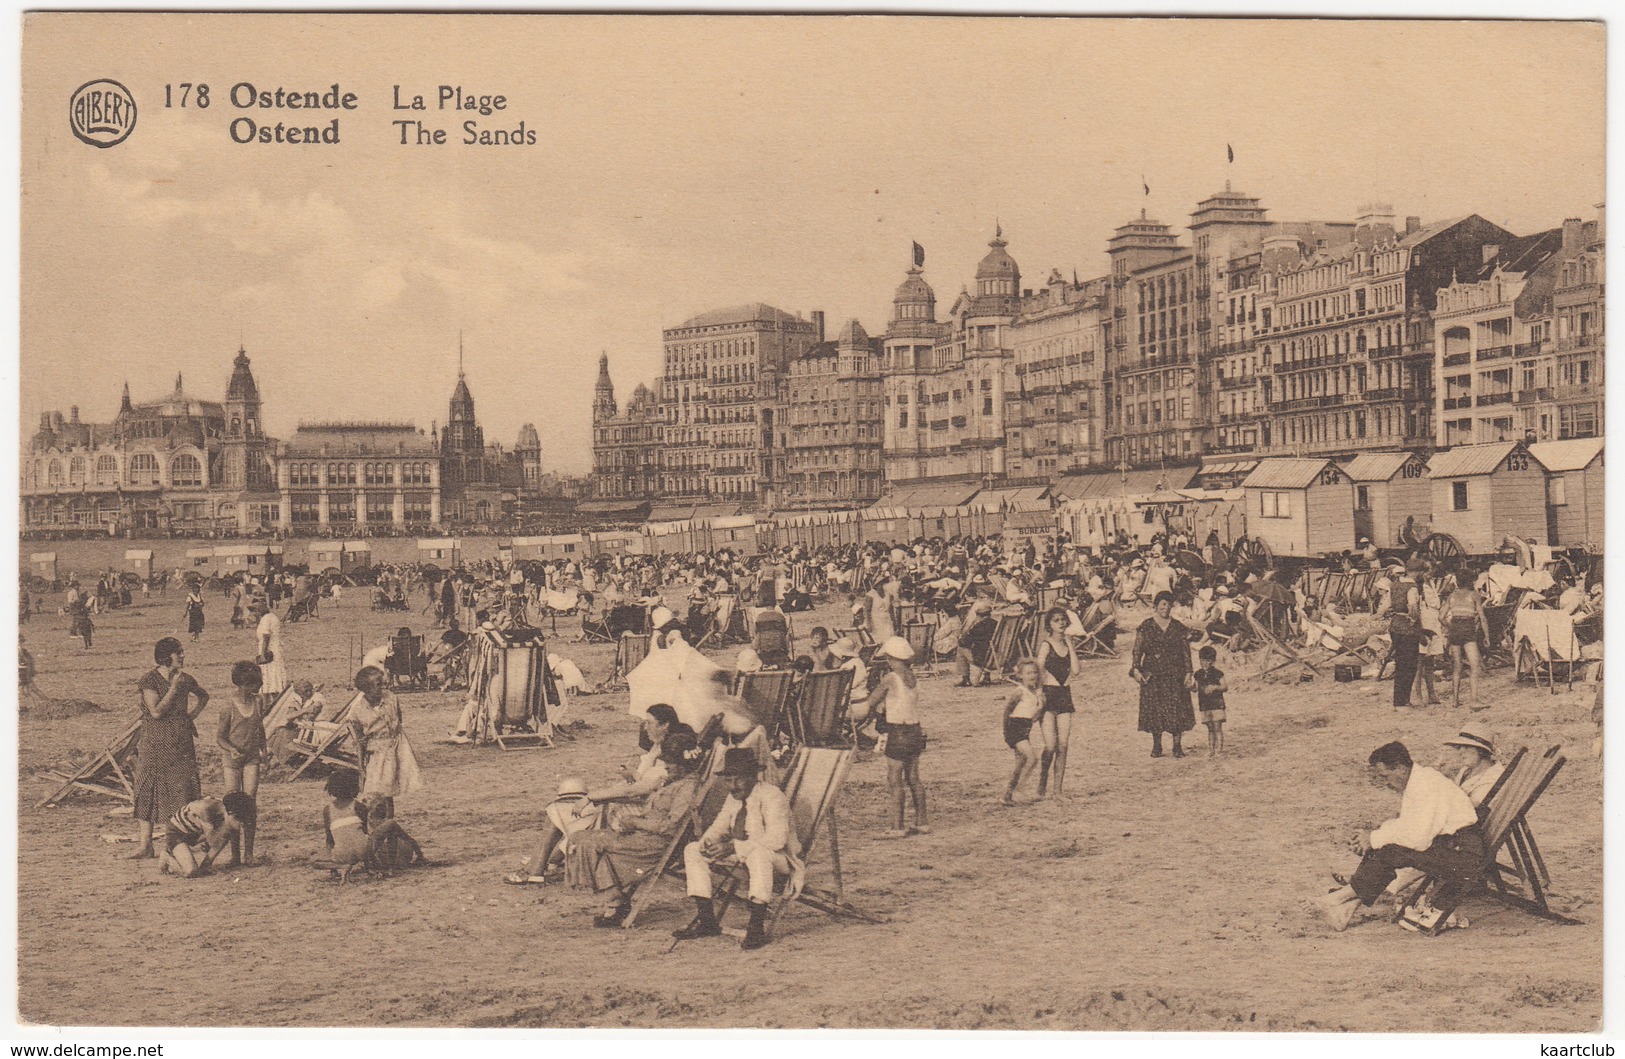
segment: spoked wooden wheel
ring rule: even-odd
[[[1271,565],[1273,557],[1267,545],[1260,539],[1250,536],[1244,536],[1237,539],[1232,550],[1232,557],[1239,562],[1245,562],[1249,565],[1260,568],[1266,568]]]
[[[1449,534],[1435,533],[1425,539],[1419,551],[1420,556],[1440,564],[1450,564],[1462,562],[1466,557],[1466,553],[1458,541]]]

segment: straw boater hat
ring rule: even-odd
[[[1488,736],[1473,728],[1464,728],[1455,736],[1444,741],[1443,745],[1448,746],[1469,748],[1478,750],[1490,758],[1494,758],[1495,754],[1493,742]]]
[[[850,637],[843,636],[830,643],[828,648],[831,654],[837,657],[846,658],[856,657],[859,653],[855,641]]]
[[[560,781],[557,791],[558,798],[573,797],[583,797],[588,793],[584,781],[576,777],[568,777]]]
[[[878,653],[883,656],[907,662],[914,658],[915,651],[904,638],[899,636],[892,636],[881,645]]]
[[[755,751],[744,747],[739,748],[727,748],[723,764],[717,775],[725,777],[734,776],[759,776],[761,769]]]

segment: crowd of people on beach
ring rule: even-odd
[[[572,776],[560,784],[537,849],[507,881],[522,885],[562,878],[606,896],[596,925],[619,925],[630,908],[629,890],[686,820],[698,784],[720,782],[731,794],[713,821],[683,852],[696,915],[679,938],[717,933],[708,865],[741,864],[749,876],[750,948],[768,943],[763,923],[775,879],[799,870],[777,781],[790,739],[765,725],[737,695],[734,674],[786,670],[798,684],[812,674],[851,670],[847,722],[853,743],[887,761],[888,839],[932,832],[927,782],[921,767],[932,703],[921,677],[946,661],[955,687],[1001,686],[1001,734],[1012,764],[999,800],[1006,806],[1066,797],[1075,686],[1094,681],[1133,627],[1126,672],[1138,687],[1137,723],[1155,757],[1187,757],[1184,736],[1202,725],[1209,759],[1224,755],[1227,700],[1253,649],[1275,643],[1336,653],[1364,646],[1378,676],[1392,668],[1394,708],[1437,704],[1435,670],[1449,663],[1452,705],[1485,706],[1481,667],[1495,578],[1360,548],[1326,564],[1327,573],[1361,574],[1359,592],[1318,591],[1300,569],[1251,564],[1209,541],[1173,534],[1101,549],[1073,548],[1064,537],[1008,544],[998,538],[923,539],[899,544],[794,545],[762,553],[624,555],[587,560],[474,561],[443,570],[428,564],[380,564],[361,578],[289,571],[213,584],[230,599],[234,626],[252,629],[252,655],[234,663],[217,730],[222,774],[219,795],[202,794],[193,725],[211,697],[186,667],[182,640],[166,636],[154,647],[154,667],[138,682],[141,716],[134,780],[135,858],[156,857],[165,872],[196,875],[224,854],[232,866],[254,864],[261,768],[287,758],[293,734],[308,724],[343,724],[352,736],[359,771],[335,769],[327,780],[318,866],[336,878],[423,862],[423,852],[395,818],[395,798],[420,789],[424,778],[404,728],[391,652],[408,628],[363,657],[352,702],[332,703],[308,680],[290,683],[282,623],[316,619],[350,587],[370,594],[371,608],[420,611],[441,633],[436,650],[453,653],[476,631],[543,627],[559,643],[578,619],[582,635],[614,643],[626,632],[650,636],[649,652],[627,678],[643,751],[619,781],[593,787]],[[1406,869],[1443,870],[1380,850],[1417,841],[1410,784],[1438,784],[1399,747],[1374,753],[1371,766],[1406,797],[1402,826],[1379,828],[1355,845],[1363,863],[1325,904],[1335,926],[1351,923]],[[1601,584],[1537,571],[1515,604],[1562,610],[1579,623],[1601,620]],[[782,617],[837,601],[837,620],[808,629],[798,654],[787,641],[754,636],[764,612]],[[1482,780],[1496,753],[1488,735],[1466,726],[1452,745],[1485,755],[1455,777]],[[194,641],[205,635],[203,579],[183,576],[185,633]],[[102,577],[93,593],[70,583],[62,611],[74,624],[105,607]],[[569,659],[548,658],[572,692],[600,691]],[[690,658],[736,646],[734,665],[690,671]],[[1465,858],[1472,845],[1456,826],[1450,830]]]

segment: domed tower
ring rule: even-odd
[[[867,373],[870,369],[871,344],[869,336],[856,318],[848,321],[839,334],[836,341],[837,363],[837,374],[844,377]]]
[[[613,384],[609,373],[607,353],[601,353],[598,378],[594,387],[593,418],[594,423],[607,421],[616,417],[618,411],[615,399]]]
[[[522,476],[522,492],[531,496],[539,495],[541,486],[541,457],[542,447],[538,432],[533,424],[526,422],[520,429],[515,449]]]
[[[1013,316],[1019,311],[1020,275],[1018,264],[1006,251],[1007,242],[1002,238],[1002,227],[996,226],[995,238],[989,242],[990,251],[978,265],[976,276],[976,289],[973,305],[973,316]]]
[[[901,325],[931,324],[935,322],[935,297],[933,289],[922,277],[922,268],[911,266],[903,283],[897,288],[894,298],[894,311],[891,323],[894,331]]]

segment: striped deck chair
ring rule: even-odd
[[[684,873],[682,851],[686,844],[697,839],[715,818],[728,794],[726,784],[710,777],[719,747],[713,736],[711,748],[705,751],[695,772],[702,778],[680,822],[653,867],[626,883],[626,895],[630,900],[629,910],[622,922],[623,928],[630,929],[652,902],[663,878],[683,879]]]
[[[805,675],[791,713],[791,734],[797,746],[850,748],[856,747],[856,732],[850,717],[850,708],[855,672],[849,668],[830,671],[816,671]]]
[[[1317,677],[1322,675],[1315,662],[1305,658],[1303,653],[1289,645],[1275,634],[1268,626],[1249,613],[1245,618],[1253,635],[1264,648],[1260,671],[1255,675],[1261,679],[1275,672],[1295,666],[1301,666]],[[1281,660],[1271,665],[1272,660],[1277,658]]]
[[[936,670],[936,656],[934,644],[938,627],[934,621],[915,621],[903,626],[904,636],[914,653],[914,665],[924,670],[926,674],[934,674]]]
[[[767,732],[771,744],[789,724],[788,714],[795,674],[788,670],[735,673],[732,693],[741,698],[749,716]]]
[[[645,633],[623,632],[617,644],[612,682],[625,685],[627,675],[635,669],[648,655],[651,643],[651,634]]]

